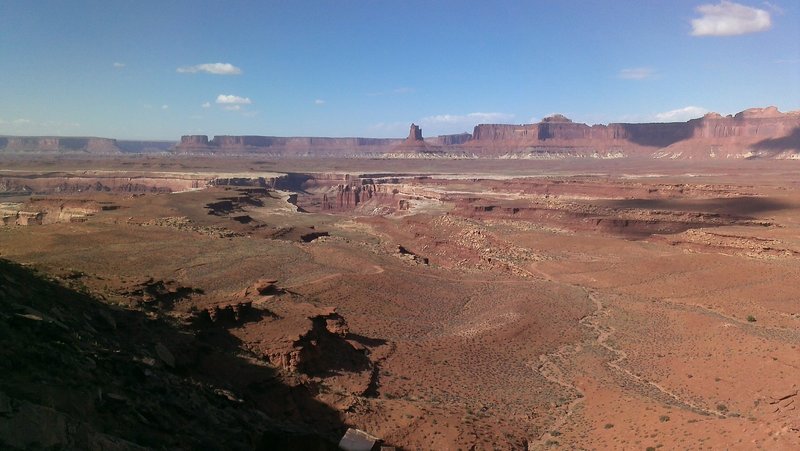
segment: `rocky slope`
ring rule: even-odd
[[[48,276],[0,258],[0,373],[0,449],[44,449],[135,450],[159,448],[182,449],[335,449],[335,440],[342,427],[336,413],[314,400],[304,384],[287,382],[273,366],[266,365],[237,346],[237,340],[222,326],[193,326],[160,315],[108,304],[102,297],[93,296],[80,282],[83,273]],[[328,328],[335,330],[336,315],[327,311],[322,323],[330,317]],[[326,329],[316,334],[327,337]]]

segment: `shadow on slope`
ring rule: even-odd
[[[779,138],[772,138],[763,140],[756,143],[752,147],[758,150],[779,151],[793,150],[796,152],[800,152],[800,127],[796,127],[789,135]]]
[[[148,448],[171,449],[276,449],[317,450],[336,449],[335,441],[345,429],[337,412],[315,400],[305,385],[284,382],[274,368],[244,354],[238,339],[221,330],[209,338],[185,326],[141,312],[112,307],[84,292],[72,290],[24,266],[0,258],[0,436],[0,449],[105,449],[134,450]]]
[[[680,211],[703,212],[728,215],[740,217],[745,216],[750,216],[760,213],[782,210],[788,208],[789,204],[765,197],[743,196],[744,197],[705,199],[627,199],[610,201],[605,204],[622,209],[623,208]]]
[[[630,142],[643,146],[659,148],[667,147],[678,142],[690,139],[693,135],[694,125],[690,122],[677,122],[675,123],[626,123],[620,124],[625,131]]]

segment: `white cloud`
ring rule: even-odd
[[[326,101],[322,99],[317,99],[313,102],[317,105],[322,105],[326,103]]]
[[[210,102],[205,102],[200,106],[203,108],[210,108],[211,105]]]
[[[164,110],[168,109],[170,107],[166,104],[165,104],[161,106],[161,109]]]
[[[392,91],[396,94],[405,94],[414,93],[416,90],[414,88],[408,87],[398,87],[400,88],[396,88]]]
[[[120,69],[125,67],[127,65],[124,63],[118,62],[114,62],[113,65],[114,68]]]
[[[515,116],[512,114],[493,112],[486,113],[480,112],[476,112],[463,115],[457,115],[445,114],[425,117],[420,122],[423,124],[429,124],[433,125],[438,124],[453,124],[470,123],[473,125],[481,123],[495,123],[508,121]]]
[[[700,5],[695,9],[702,16],[691,21],[692,29],[691,36],[732,36],[766,31],[771,28],[771,20],[770,13],[762,9],[755,8],[724,0],[717,5],[709,4]]]
[[[661,122],[681,122],[701,117],[710,111],[705,108],[697,106],[688,106],[686,107],[656,114],[655,117],[656,121]]]
[[[622,79],[633,80],[641,80],[651,78],[655,76],[655,72],[652,68],[646,67],[640,67],[636,68],[626,68],[619,71],[618,77]]]
[[[31,120],[22,118],[14,120],[11,123],[18,126],[21,125],[26,125],[31,123]]]
[[[205,64],[201,64],[190,66],[179,67],[176,72],[183,73],[196,73],[201,72],[219,75],[238,75],[242,73],[241,69],[229,63],[207,63]]]
[[[410,122],[400,121],[394,122],[381,122],[374,124],[369,127],[370,129],[375,131],[384,137],[396,137],[401,136],[405,133],[407,135]]]
[[[223,106],[223,109],[229,111],[237,111],[241,110],[241,106],[239,105],[227,105]]]
[[[216,104],[231,105],[236,105],[251,104],[252,102],[250,98],[233,95],[227,95],[219,94],[216,100]]]
[[[497,112],[474,112],[462,115],[446,114],[424,117],[418,123],[423,129],[424,136],[434,136],[444,134],[450,134],[466,132],[471,132],[475,125],[483,123],[507,123],[515,116],[512,114]]]

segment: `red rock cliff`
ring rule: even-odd
[[[407,139],[335,138],[248,136],[217,136],[209,142],[206,137],[184,137],[175,150],[187,152],[203,151],[208,152],[239,153],[261,152],[288,156],[393,156],[406,157],[413,153],[424,156],[446,153],[467,156],[517,158],[544,158],[591,157],[610,158],[633,157],[660,158],[749,158],[753,157],[796,158],[800,153],[800,112],[782,113],[774,107],[751,109],[726,117],[714,113],[685,122],[663,123],[613,123],[606,125],[590,125],[574,122],[562,115],[554,115],[534,124],[478,124],[472,134],[448,135],[423,140],[421,128],[412,123]]]
[[[26,137],[10,136],[8,137],[0,137],[0,150],[11,153],[40,153],[44,152],[73,153],[112,154],[120,153],[121,149],[117,145],[117,141],[113,139],[89,137]]]

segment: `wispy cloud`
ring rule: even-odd
[[[234,95],[228,95],[220,94],[216,99],[216,104],[229,105],[243,105],[252,103],[251,99],[247,97],[242,97]]]
[[[327,102],[325,100],[321,99],[315,99],[314,102],[315,105],[323,105]]]
[[[622,79],[631,80],[642,80],[652,78],[657,74],[652,68],[646,67],[639,67],[637,68],[626,68],[619,71],[618,77]]]
[[[515,118],[513,114],[498,112],[475,112],[466,114],[443,114],[425,117],[418,122],[422,127],[426,136],[433,136],[443,134],[448,134],[466,132],[471,132],[473,127],[478,124],[485,123],[506,123]]]
[[[389,137],[401,137],[407,135],[410,122],[402,121],[397,121],[393,122],[380,122],[369,126],[370,132],[372,136]]]
[[[205,64],[200,64],[192,66],[186,66],[177,68],[177,73],[196,73],[200,72],[218,75],[238,75],[242,73],[241,69],[229,63],[207,63]]]
[[[661,122],[681,122],[701,117],[705,114],[709,112],[709,110],[705,108],[697,106],[689,106],[660,113],[655,114],[656,121]]]
[[[241,106],[239,105],[227,105],[223,106],[223,109],[227,111],[237,111],[241,110]]]
[[[770,13],[765,10],[747,6],[725,0],[717,4],[706,4],[698,6],[696,10],[701,16],[691,21],[692,29],[691,36],[732,36],[766,31],[772,27]]]
[[[115,62],[111,65],[115,68],[118,69],[124,68],[126,65],[125,63],[119,62]]]
[[[169,107],[169,105],[165,104],[164,103],[161,107],[162,110],[167,110]]]
[[[513,114],[502,113],[498,112],[490,112],[486,113],[482,112],[476,112],[463,115],[459,115],[445,114],[425,117],[420,122],[423,124],[452,124],[469,123],[473,125],[481,123],[494,123],[503,122],[511,120],[514,116]]]
[[[203,108],[210,108],[211,106],[210,102],[205,102],[200,106]]]

